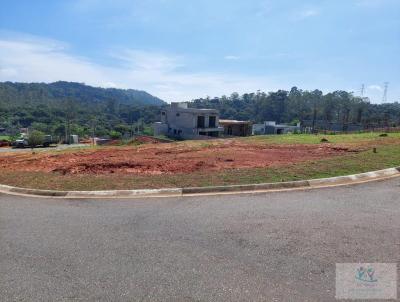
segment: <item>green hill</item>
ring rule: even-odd
[[[122,104],[131,105],[163,105],[164,101],[144,91],[129,89],[101,88],[89,86],[81,83],[58,81],[50,84],[40,83],[18,83],[6,82],[0,83],[0,99],[4,102],[11,102],[14,104],[39,104],[55,102],[59,101],[64,98],[72,98],[81,103],[105,102],[111,99],[116,100]]]
[[[148,124],[158,119],[160,107],[166,104],[164,101],[144,91],[130,89],[126,90],[111,88],[106,89],[88,86],[80,83],[66,82],[57,82],[48,84],[42,83],[20,83],[2,82],[0,86],[0,128],[4,128],[6,133],[10,134],[18,133],[20,128],[28,127],[58,136],[65,135],[67,124],[71,129],[71,133],[82,135],[92,134],[94,124],[96,135],[107,135],[116,131],[122,134],[130,132],[135,123]]]

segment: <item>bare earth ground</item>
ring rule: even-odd
[[[12,186],[31,188],[57,190],[115,190],[176,187],[189,187],[242,184],[290,181],[346,175],[400,166],[400,133],[392,133],[383,136],[379,133],[362,133],[324,136],[320,135],[305,135],[258,136],[243,138],[177,142],[167,143],[141,142],[123,146],[94,147],[58,149],[35,149],[34,153],[27,149],[20,152],[0,152],[0,183]],[[327,138],[329,143],[321,143],[321,138]]]
[[[109,147],[66,152],[55,152],[8,154],[0,156],[0,168],[6,170],[44,172],[56,172],[63,175],[86,174],[98,175],[103,174],[140,175],[156,175],[214,171],[221,171],[227,169],[256,168],[270,167],[290,164],[312,160],[316,160],[361,151],[363,146],[353,146],[349,147],[327,144],[316,144],[312,145],[298,144],[276,144],[250,143],[238,140],[218,140],[211,143],[186,144],[182,143],[158,144],[150,144],[137,147]]]

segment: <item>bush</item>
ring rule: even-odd
[[[28,137],[28,142],[29,146],[34,147],[39,145],[43,145],[45,138],[45,136],[43,132],[36,130],[35,130],[31,132]]]
[[[110,131],[109,135],[111,139],[121,139],[122,135],[120,132],[113,130],[111,131]]]

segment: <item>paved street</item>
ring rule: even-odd
[[[347,187],[278,193],[197,197],[123,200],[73,200],[29,198],[0,195],[0,301],[333,301],[335,293],[335,262],[400,262],[400,177],[392,180]]]
[[[56,150],[56,151],[74,148],[78,148],[87,147],[91,145],[85,144],[73,144],[71,145],[60,145],[49,147],[42,147],[34,148],[35,153],[36,152],[49,151]],[[12,152],[13,153],[17,153],[32,152],[32,148],[14,148],[9,147],[5,148],[0,148],[0,153],[8,153]]]

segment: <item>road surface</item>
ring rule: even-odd
[[[400,262],[400,177],[391,180],[346,187],[250,195],[234,195],[198,197],[121,200],[72,200],[31,198],[0,195],[0,301],[335,301],[335,263],[348,262]]]
[[[88,147],[91,145],[87,144],[73,144],[69,145],[59,145],[52,147],[40,147],[34,148],[34,152],[50,151],[54,150],[58,151],[67,149],[76,148]],[[0,153],[8,153],[10,152],[15,153],[32,152],[32,148],[12,148],[8,147],[6,148],[0,148]]]

